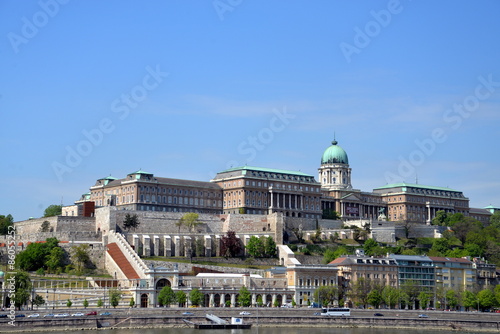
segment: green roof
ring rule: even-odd
[[[293,171],[277,169],[264,168],[260,167],[243,166],[241,167],[237,167],[225,170],[218,173],[222,173],[229,172],[243,170],[254,171],[270,173],[277,173],[294,175],[298,176],[313,177],[312,175],[308,174],[298,171]]]
[[[341,147],[336,144],[338,143],[335,139],[333,142],[332,140],[332,145],[327,148],[324,152],[321,160],[321,164],[334,164],[338,163],[345,164],[349,164],[348,159],[348,157],[345,151]]]
[[[127,174],[129,175],[138,174],[150,175],[152,175],[154,174],[143,171],[141,169],[135,172]]]
[[[373,189],[376,190],[381,189],[385,189],[401,187],[408,187],[425,189],[436,190],[447,191],[460,192],[456,190],[455,190],[445,187],[428,186],[419,184],[414,184],[408,183],[402,182],[404,183],[398,183],[390,184],[380,187]]]

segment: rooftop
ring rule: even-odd
[[[404,183],[396,183],[390,184],[376,188],[373,190],[386,189],[404,187],[418,188],[422,189],[437,190],[444,191],[461,192],[456,190],[445,187],[427,186],[428,185],[414,184],[408,183],[402,182]]]

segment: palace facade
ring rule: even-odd
[[[268,214],[279,212],[286,217],[294,217],[316,219],[338,217],[343,220],[382,220],[399,221],[406,220],[430,224],[438,211],[442,210],[450,214],[459,213],[471,216],[486,223],[493,211],[486,208],[482,209],[469,207],[469,200],[462,192],[448,188],[405,183],[391,184],[376,188],[371,192],[361,191],[352,187],[348,155],[335,139],[323,153],[318,171],[318,182],[313,175],[297,171],[245,166],[228,169],[220,172],[210,181],[198,181],[159,177],[147,172],[139,170],[119,179],[110,176],[99,179],[73,206],[63,208],[63,215],[80,215],[93,209],[87,202],[93,202],[96,207],[114,206],[119,209],[128,210],[178,212],[191,212],[215,214]],[[85,205],[86,210],[81,209]]]

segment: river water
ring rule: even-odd
[[[99,330],[90,330],[78,331],[79,333],[92,334],[402,334],[447,334],[456,333],[456,331],[430,330],[421,329],[417,330],[401,329],[360,328],[314,328],[304,327],[282,328],[255,327],[249,330],[202,330],[186,328],[143,329],[121,329]],[[65,331],[63,332],[55,331],[51,334],[67,334],[72,332]],[[460,332],[464,334],[468,332]]]

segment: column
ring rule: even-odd
[[[221,293],[220,296],[220,305],[223,307],[225,307],[225,293]]]
[[[264,292],[262,295],[262,300],[263,306],[266,306],[267,304],[267,294]]]
[[[171,249],[172,245],[172,241],[170,236],[166,235],[164,237],[164,255],[165,257],[169,257],[172,256]]]
[[[277,298],[276,294],[273,294],[272,297],[271,307],[274,307],[276,300],[276,296]]]
[[[236,305],[236,294],[231,294],[231,307],[235,307]]]
[[[273,193],[271,190],[270,195],[270,206],[272,211],[274,203],[273,196],[274,198]]]
[[[192,238],[189,236],[185,236],[184,239],[184,256],[190,258],[192,254]]]
[[[209,235],[205,235],[204,238],[205,253],[205,257],[211,257],[212,253],[212,239]]]
[[[174,252],[176,257],[180,256],[181,252],[181,240],[179,236],[175,236],[174,239]]]
[[[150,239],[149,235],[143,235],[143,256],[151,256],[151,252]]]
[[[211,293],[209,295],[209,307],[214,307],[214,295],[215,294]]]
[[[154,249],[153,251],[155,256],[159,256],[160,244],[159,236],[155,235],[154,235],[153,239],[153,243]]]

